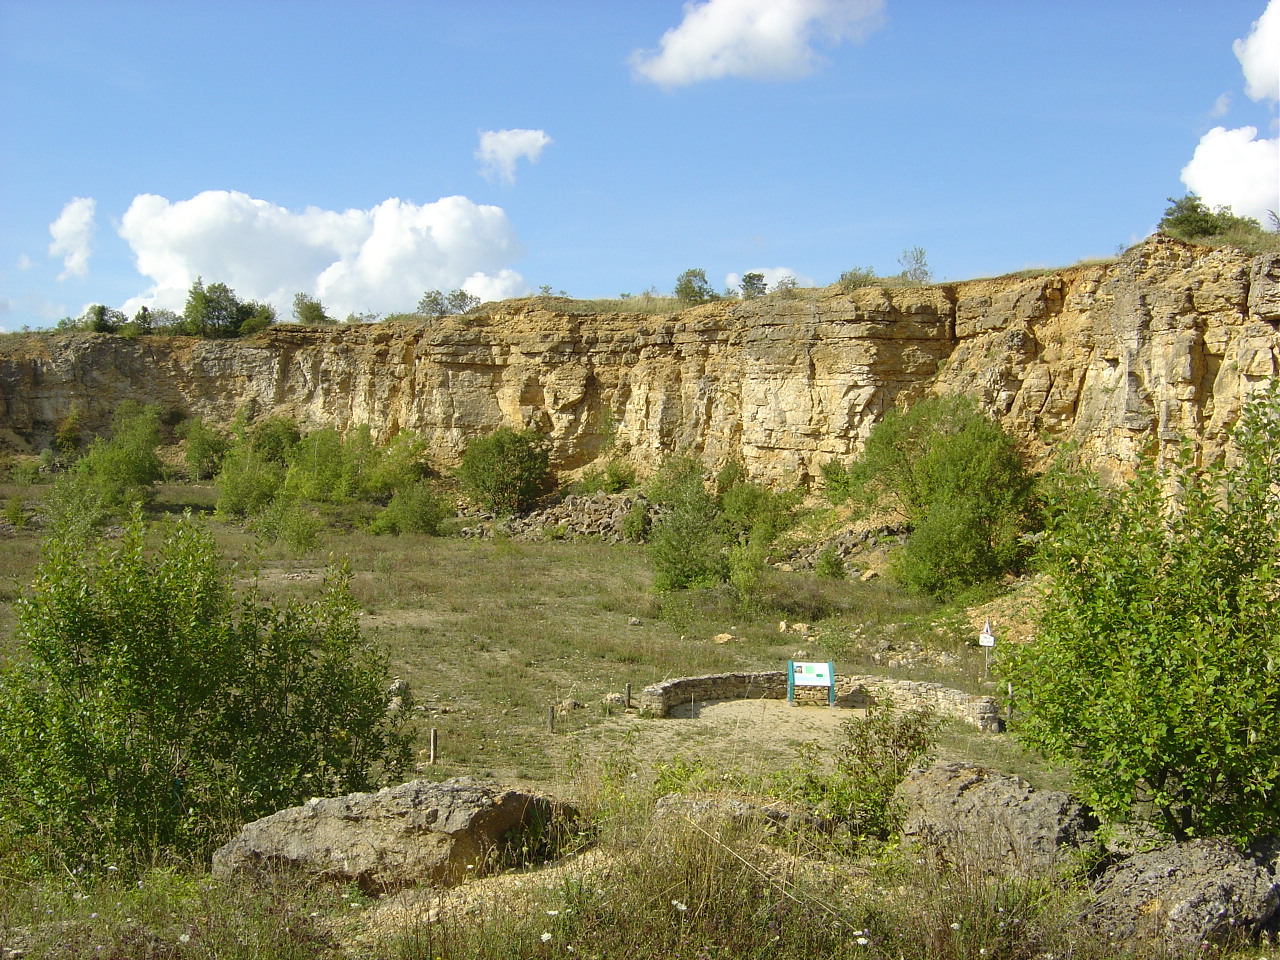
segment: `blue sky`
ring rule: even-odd
[[[1057,0],[733,0],[330,2],[0,0],[0,329],[48,325],[97,301],[132,312],[143,303],[179,309],[194,276],[230,284],[242,298],[271,300],[287,319],[294,292],[319,296],[332,314],[411,311],[423,290],[462,287],[487,299],[534,291],[544,285],[580,298],[670,290],[681,270],[700,266],[718,289],[748,270],[825,285],[853,266],[892,274],[905,247],[923,246],[936,279],[962,279],[1113,254],[1151,231],[1169,198],[1189,189],[1256,217],[1280,206],[1277,88],[1280,84],[1280,0]]]

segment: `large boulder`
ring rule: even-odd
[[[1118,943],[1142,939],[1158,939],[1180,946],[1222,941],[1234,933],[1255,936],[1276,913],[1280,897],[1274,874],[1256,859],[1219,839],[1199,839],[1183,843],[1173,843],[1133,856],[1109,868],[1094,885],[1092,902],[1085,912],[1086,922]]]
[[[1087,808],[1066,793],[1037,790],[1022,778],[993,772],[971,764],[950,762],[912,771],[895,792],[905,811],[903,836],[920,844],[943,861],[990,871],[1030,875],[1049,872],[1069,861],[1081,851],[1091,849],[1093,836],[1098,824]]]
[[[366,891],[378,893],[420,884],[450,886],[503,860],[527,862],[554,854],[577,814],[564,803],[516,789],[504,788],[472,778],[459,778],[437,783],[417,780],[373,793],[360,793],[338,798],[317,798],[245,825],[236,837],[216,851],[213,857],[213,875],[221,879],[288,868],[321,878],[357,883]]]

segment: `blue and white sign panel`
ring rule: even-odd
[[[833,662],[808,662],[788,661],[788,701],[794,703],[795,688],[799,686],[808,687],[825,687],[828,691],[828,704],[834,706],[835,696],[835,679]]]

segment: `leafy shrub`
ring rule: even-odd
[[[849,293],[861,288],[876,284],[879,279],[874,269],[870,267],[864,268],[853,268],[841,274],[838,282],[839,288],[842,292]]]
[[[253,528],[258,540],[264,544],[282,543],[295,553],[305,553],[315,549],[325,525],[309,503],[291,498],[281,492],[254,519]]]
[[[597,492],[612,494],[621,493],[635,486],[636,476],[634,467],[614,458],[610,458],[602,468],[594,467],[587,469],[582,476],[573,486],[575,492],[585,495]]]
[[[225,455],[216,482],[217,491],[216,510],[219,515],[241,517],[252,516],[262,511],[276,496],[284,482],[285,468],[282,463],[272,458],[248,441],[236,445]]]
[[[384,502],[397,491],[414,484],[425,477],[427,473],[425,458],[428,443],[421,435],[411,431],[403,431],[398,433],[385,445],[363,463],[360,469],[360,488],[364,496]]]
[[[356,473],[359,465],[352,463],[343,436],[334,428],[322,428],[305,434],[289,448],[283,489],[287,497],[317,502],[346,503],[353,499],[357,482]]]
[[[458,476],[467,494],[487,509],[498,514],[509,514],[521,512],[550,489],[552,479],[549,464],[549,445],[545,438],[533,430],[516,431],[508,427],[500,427],[492,433],[469,442],[462,456]]]
[[[178,429],[178,435],[186,441],[184,457],[190,478],[197,481],[216,476],[221,466],[222,460],[231,445],[231,439],[217,429],[209,426],[200,418],[194,417],[183,422]]]
[[[652,520],[648,503],[643,500],[637,500],[629,508],[623,520],[621,531],[624,538],[632,543],[643,543],[648,541],[652,528]]]
[[[453,512],[428,480],[419,480],[396,491],[387,506],[380,512],[371,525],[370,530],[375,533],[439,535],[442,522]]]
[[[720,299],[707,280],[705,270],[698,268],[692,268],[681,273],[677,279],[673,294],[675,298],[685,304],[696,305]]]
[[[900,831],[902,812],[894,800],[894,792],[914,764],[930,758],[936,742],[939,721],[931,712],[917,709],[898,712],[887,701],[869,712],[865,719],[851,718],[841,724],[833,765],[828,768],[814,743],[803,755],[799,769],[774,776],[774,784],[785,797],[812,805],[822,814],[848,824],[853,838],[887,840]]]
[[[816,574],[821,577],[834,580],[844,579],[847,575],[845,564],[833,546],[827,546],[820,551],[815,559],[814,568]]]
[[[1145,462],[1130,483],[1109,496],[1085,478],[1068,477],[1053,488],[1044,551],[1050,581],[1035,643],[1018,648],[1003,673],[1013,682],[1019,736],[1049,757],[1072,766],[1086,801],[1109,818],[1124,819],[1147,807],[1158,814],[1157,825],[1176,837],[1226,834],[1245,840],[1280,828],[1280,544],[1275,533],[1280,527],[1280,389],[1246,403],[1234,434],[1235,462],[1198,467],[1190,451],[1163,471]]]
[[[319,599],[278,606],[251,592],[238,599],[208,531],[189,517],[165,527],[156,549],[148,549],[148,528],[136,511],[117,544],[108,544],[65,535],[52,537],[28,594],[18,604],[17,638],[25,654],[0,677],[0,809],[13,830],[42,833],[70,862],[148,862],[164,851],[203,855],[237,824],[314,796],[368,788],[401,770],[409,758],[402,713],[387,712],[385,662],[363,645],[345,571],[331,571]]]
[[[113,419],[110,438],[96,437],[84,455],[75,465],[72,471],[78,481],[91,489],[104,506],[110,509],[134,502],[148,502],[153,496],[153,484],[162,477],[162,467],[157,451],[160,441],[159,411],[153,407],[139,407],[135,404],[122,404]]]
[[[969,398],[953,395],[922,400],[906,411],[892,410],[872,429],[861,456],[846,468],[836,462],[822,467],[828,495],[836,504],[850,499],[864,507],[897,508],[913,530],[895,563],[893,574],[908,590],[937,597],[951,597],[1017,568],[1027,553],[1021,537],[1031,521],[1033,485],[1011,439],[996,423],[983,415]]]

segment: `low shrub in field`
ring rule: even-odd
[[[117,543],[98,542],[75,528],[54,533],[28,594],[18,602],[16,636],[22,654],[0,677],[0,814],[6,834],[39,837],[71,867],[81,864],[135,868],[168,853],[200,856],[223,839],[234,825],[315,796],[369,788],[384,775],[395,776],[409,760],[403,710],[387,712],[385,662],[363,643],[345,573],[331,571],[320,596],[306,603],[272,604],[253,592],[237,597],[208,531],[190,518],[162,528],[156,545],[137,511]]]
[[[549,451],[546,439],[533,430],[516,431],[508,427],[501,427],[490,434],[470,440],[463,454],[457,474],[465,492],[480,505],[497,514],[514,514],[526,509],[551,488],[552,478],[549,463]]]

